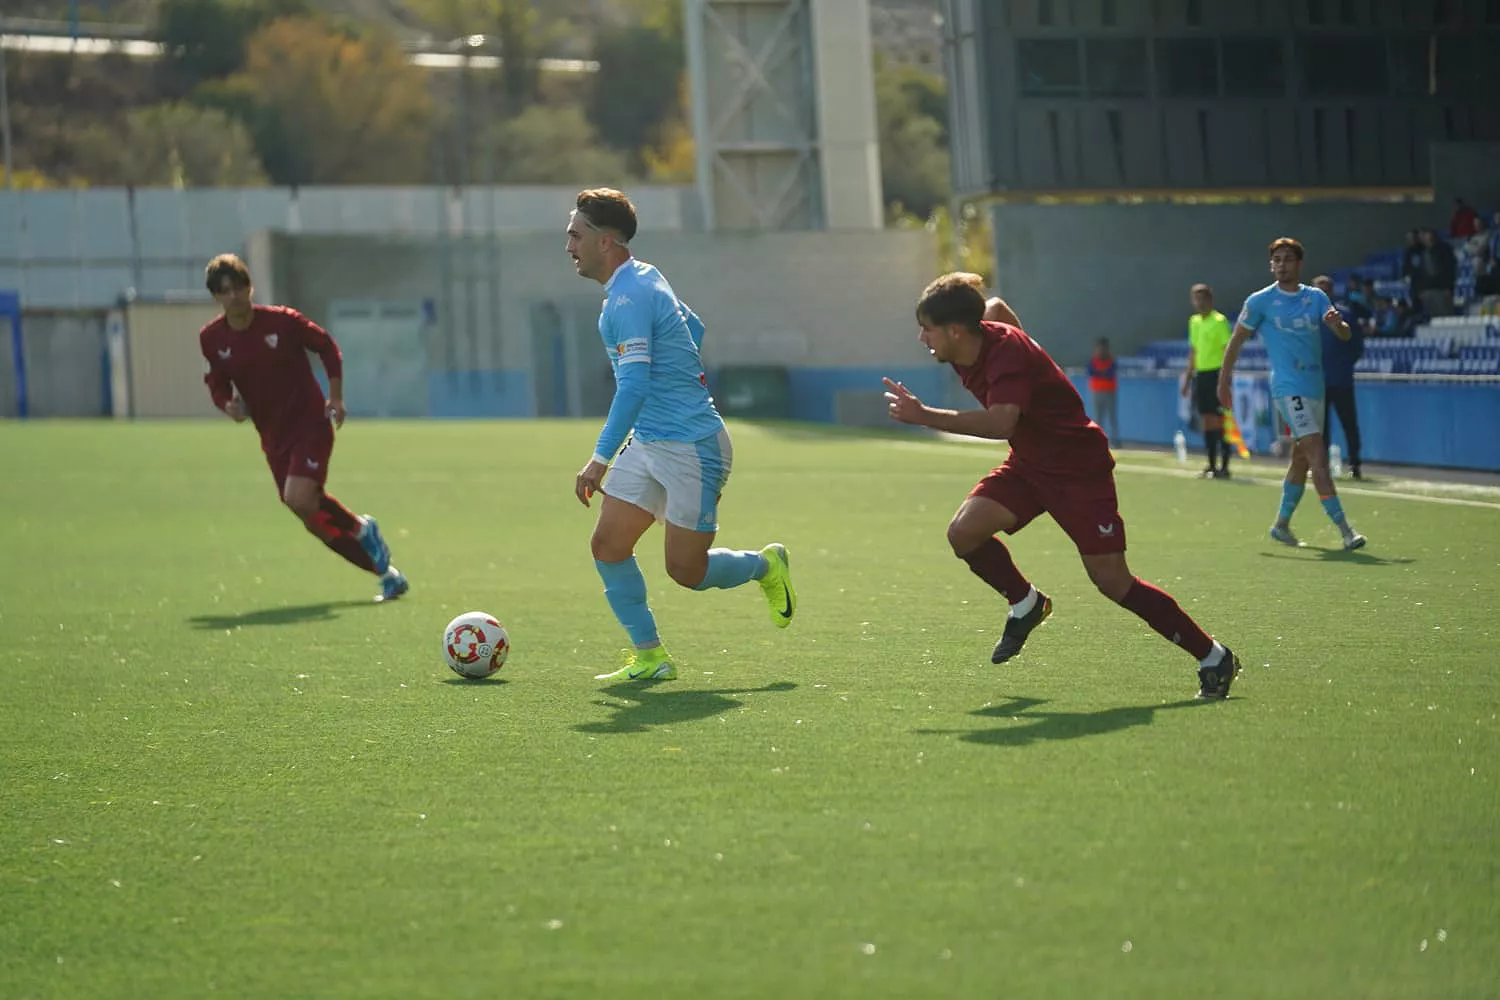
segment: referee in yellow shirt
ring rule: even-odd
[[[1191,395],[1201,419],[1207,464],[1201,475],[1206,478],[1228,478],[1231,448],[1224,438],[1222,412],[1218,398],[1218,380],[1225,351],[1232,334],[1230,322],[1222,313],[1214,309],[1212,289],[1206,284],[1199,283],[1191,287],[1191,300],[1194,312],[1189,321],[1190,350],[1181,390],[1183,396]]]

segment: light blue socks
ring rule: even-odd
[[[1287,524],[1305,492],[1305,483],[1294,483],[1283,481],[1283,489],[1282,500],[1278,516],[1277,523],[1283,525]]]
[[[765,558],[757,551],[744,551],[716,548],[708,551],[708,567],[704,578],[694,589],[699,591],[711,589],[733,589],[751,581],[762,579],[768,568]]]
[[[638,648],[646,648],[660,644],[656,623],[647,602],[646,583],[635,558],[631,556],[620,562],[609,563],[595,560],[596,569],[604,583],[605,595],[617,619],[627,632],[633,645]]]

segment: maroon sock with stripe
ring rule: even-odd
[[[325,493],[321,496],[319,509],[306,523],[307,529],[322,541],[326,546],[357,567],[373,574],[376,570],[375,565],[360,543],[361,521],[334,497]]]
[[[1178,604],[1168,593],[1139,578],[1135,579],[1119,604],[1146,621],[1151,628],[1201,661],[1213,648],[1213,640]]]
[[[972,572],[1011,603],[1015,603],[1026,597],[1031,588],[1030,582],[1024,577],[1016,566],[1006,546],[993,536],[972,552],[961,556]]]

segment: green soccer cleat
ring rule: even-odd
[[[638,649],[622,651],[626,661],[624,666],[613,672],[595,675],[595,680],[622,681],[654,681],[675,680],[678,673],[663,645],[648,649]]]
[[[796,610],[796,595],[790,579],[789,566],[789,557],[786,547],[780,543],[770,543],[759,552],[766,561],[768,569],[759,582],[769,606],[773,622],[779,628],[786,628],[791,622]]]

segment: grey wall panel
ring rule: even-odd
[[[29,417],[93,417],[106,415],[104,312],[53,312],[49,313],[28,313],[22,321],[26,356]],[[8,362],[9,342],[6,336],[5,353]]]
[[[1188,105],[1173,103],[1164,108],[1164,122],[1163,147],[1165,151],[1165,171],[1169,185],[1180,187],[1203,187],[1207,182],[1206,160],[1207,148],[1207,133],[1200,123],[1199,109]]]
[[[1269,183],[1267,162],[1262,145],[1264,133],[1264,120],[1254,107],[1247,105],[1235,105],[1207,118],[1207,139],[1209,163],[1208,184],[1217,187],[1250,187],[1263,186]]]

